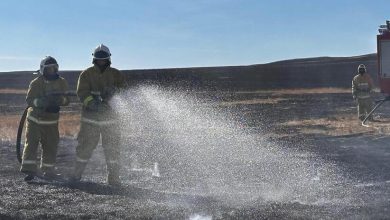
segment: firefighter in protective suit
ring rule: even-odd
[[[125,81],[123,74],[118,70],[111,67],[111,54],[108,47],[102,44],[93,51],[93,66],[83,71],[79,77],[77,87],[77,94],[83,105],[81,117],[81,122],[80,131],[78,135],[78,145],[76,149],[76,158],[74,172],[70,179],[71,182],[79,182],[86,165],[98,143],[101,135],[108,173],[107,180],[109,185],[119,186],[121,183],[119,176],[120,132],[116,115],[110,105],[110,100],[114,94],[124,87]]]
[[[69,100],[65,94],[68,89],[67,81],[58,75],[58,63],[52,56],[47,56],[41,61],[40,65],[39,76],[30,83],[26,99],[28,105],[28,109],[26,127],[26,140],[22,157],[21,172],[28,174],[25,178],[26,182],[32,180],[37,173],[38,169],[37,164],[37,153],[39,142],[41,143],[42,151],[40,167],[42,172],[45,177],[53,178],[57,176],[54,170],[59,139],[59,134],[58,125],[60,106],[69,105]]]
[[[352,92],[353,98],[356,102],[357,100],[358,107],[357,105],[358,111],[358,116],[361,121],[363,121],[368,113],[370,113],[373,107],[373,101],[371,95],[373,88],[373,83],[372,79],[369,74],[368,75],[366,69],[365,65],[361,64],[358,67],[358,74],[353,78],[352,83]],[[368,119],[372,121],[372,118]]]

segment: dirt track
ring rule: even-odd
[[[192,172],[180,161],[167,168],[165,175],[161,178],[151,178],[148,172],[140,173],[131,171],[129,164],[130,147],[124,149],[122,176],[125,184],[119,190],[106,185],[104,180],[105,172],[102,150],[99,146],[88,166],[84,180],[80,185],[72,186],[62,183],[37,182],[30,184],[23,182],[23,175],[18,172],[18,164],[15,156],[13,132],[17,123],[12,123],[23,106],[22,96],[15,94],[12,98],[3,99],[1,121],[12,121],[0,129],[9,137],[2,137],[0,183],[1,187],[0,206],[0,219],[27,219],[135,219],[195,219],[200,216],[216,219],[313,219],[326,218],[345,219],[368,218],[372,219],[387,218],[390,214],[390,164],[389,133],[390,115],[385,114],[390,108],[385,105],[376,116],[380,121],[369,128],[362,127],[355,119],[356,110],[348,90],[320,89],[309,90],[288,90],[224,93],[206,96],[214,101],[207,103],[220,110],[229,113],[237,131],[261,137],[264,143],[279,145],[276,151],[272,146],[268,152],[289,152],[269,154],[281,159],[291,160],[287,165],[293,165],[302,160],[297,168],[305,168],[301,171],[291,171],[282,164],[279,176],[264,176],[264,173],[273,174],[263,168],[277,166],[279,161],[256,159],[246,161],[230,159],[221,170],[224,172],[219,180],[211,178],[212,174],[220,175],[219,171]],[[58,170],[66,175],[69,173],[74,156],[74,149],[76,142],[73,137],[62,137],[58,159]],[[288,189],[289,177],[294,178],[295,173],[311,172],[312,164],[318,170],[333,170],[329,173],[315,175],[309,179],[320,183],[306,183],[302,178],[302,185],[308,184],[315,192],[314,196],[306,189],[299,187],[299,179],[290,183],[295,186]],[[285,189],[294,190],[289,199],[284,196],[278,197]],[[77,123],[74,128],[68,135],[77,134]],[[11,99],[17,105],[9,105]],[[269,182],[271,185],[258,185]]]

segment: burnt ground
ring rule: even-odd
[[[23,108],[23,94],[1,94],[1,110],[2,132],[0,170],[0,219],[203,219],[381,219],[386,219],[390,214],[390,152],[389,145],[390,106],[386,103],[376,114],[378,122],[370,123],[370,127],[363,127],[356,121],[356,108],[348,90],[319,89],[277,90],[250,92],[223,92],[205,95],[199,92],[200,99],[207,99],[207,104],[229,115],[229,120],[235,124],[235,130],[249,135],[260,136],[262,141],[257,146],[259,152],[271,145],[275,144],[279,148],[268,148],[278,160],[273,160],[255,154],[249,162],[242,159],[234,160],[235,156],[226,158],[230,163],[220,162],[230,168],[222,168],[224,173],[220,176],[218,171],[201,170],[194,174],[185,160],[165,166],[161,178],[153,178],[148,171],[142,172],[131,170],[129,160],[132,148],[124,143],[122,159],[124,166],[121,174],[124,184],[121,188],[113,188],[105,184],[105,164],[101,146],[98,147],[86,170],[83,180],[80,184],[71,186],[67,183],[42,181],[38,180],[28,184],[23,181],[23,175],[18,171],[19,165],[16,159],[14,145],[15,133],[18,117]],[[61,140],[58,157],[58,171],[66,175],[70,173],[76,145],[75,136],[78,128],[76,120],[71,130]],[[77,114],[79,107],[75,104],[67,110],[69,114]],[[310,178],[298,175],[312,171],[318,173]],[[288,167],[301,160],[305,162],[297,165],[298,171]],[[218,181],[210,177],[214,175],[221,177]],[[319,175],[323,170],[332,170],[327,173]],[[149,136],[137,134],[141,139]],[[270,172],[277,165],[280,169]]]

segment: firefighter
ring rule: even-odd
[[[120,131],[115,113],[110,105],[110,100],[114,94],[124,87],[125,83],[124,75],[118,70],[111,67],[111,54],[109,48],[100,43],[93,52],[93,65],[82,72],[79,77],[77,87],[77,94],[83,105],[81,117],[81,124],[78,136],[78,144],[76,148],[76,158],[74,171],[69,181],[74,183],[80,181],[86,165],[98,143],[101,135],[108,174],[107,179],[108,185],[120,186],[121,182],[119,177]]]
[[[41,143],[42,151],[40,162],[40,167],[42,172],[45,177],[51,178],[58,177],[54,170],[59,139],[59,134],[58,125],[60,106],[64,106],[69,104],[69,100],[65,95],[68,88],[68,84],[66,80],[58,75],[58,70],[59,66],[54,57],[47,56],[41,61],[40,65],[39,76],[31,81],[27,94],[26,101],[28,105],[28,109],[26,127],[26,140],[22,157],[21,172],[27,174],[24,180],[28,181],[32,180],[37,174],[38,170],[37,165],[37,154],[39,142]]]
[[[358,67],[358,74],[353,78],[352,83],[352,91],[353,99],[357,102],[358,106],[357,105],[358,111],[358,117],[362,122],[368,114],[369,113],[370,113],[373,107],[373,101],[371,95],[371,94],[373,90],[373,83],[372,79],[369,74],[368,75],[366,69],[365,65],[361,64]],[[368,119],[372,121],[372,118]]]

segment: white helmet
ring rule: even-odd
[[[360,74],[366,73],[367,69],[366,71],[366,68],[364,64],[360,64],[358,67],[358,73],[362,73]]]
[[[58,72],[59,65],[58,64],[55,58],[54,58],[50,56],[47,56],[41,60],[40,66],[40,70],[39,70],[41,74],[44,74],[45,72],[45,68],[50,67],[55,67],[56,69],[55,73],[56,72]]]
[[[110,51],[108,47],[102,44],[101,44],[97,46],[92,54],[93,55],[93,59],[96,60],[109,59],[107,60],[111,61],[110,57],[111,55]]]

